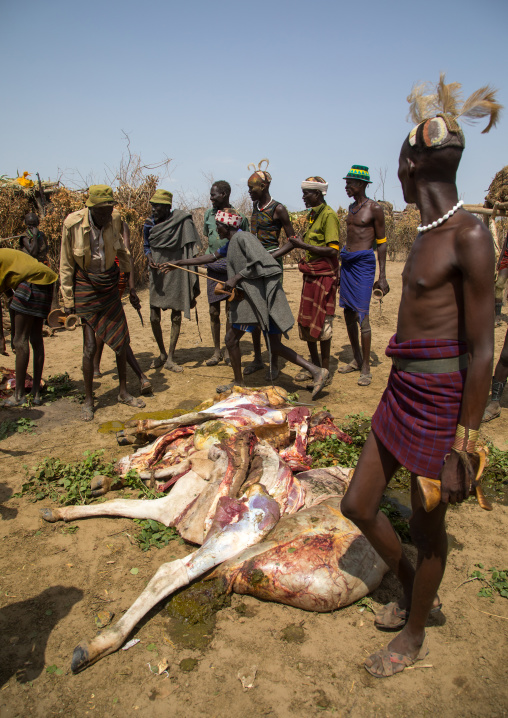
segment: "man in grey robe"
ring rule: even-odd
[[[217,387],[219,393],[236,385],[245,386],[241,368],[240,339],[246,331],[250,332],[259,327],[267,340],[269,350],[274,358],[278,355],[310,372],[313,380],[312,398],[316,397],[325,384],[329,374],[327,370],[310,363],[291,349],[281,343],[281,334],[286,335],[295,322],[280,280],[282,269],[280,265],[264,248],[255,235],[238,229],[240,218],[226,210],[216,214],[217,231],[220,237],[229,239],[227,254],[228,281],[224,286],[225,291],[232,291],[238,286],[244,298],[233,299],[230,303],[230,321],[231,327],[226,335],[226,342],[234,374],[235,381],[231,384]],[[271,360],[270,367],[275,364]]]
[[[158,189],[150,200],[153,210],[154,225],[149,232],[148,239],[150,252],[147,256],[150,280],[150,318],[152,329],[160,354],[152,361],[151,368],[163,367],[177,373],[184,370],[174,360],[174,354],[181,329],[182,313],[190,320],[190,310],[196,305],[196,299],[200,292],[198,277],[187,272],[165,273],[160,270],[160,265],[165,263],[193,257],[200,238],[192,220],[191,214],[182,210],[172,209],[172,194],[166,190]],[[161,326],[161,310],[171,309],[171,331],[169,347],[166,353]]]

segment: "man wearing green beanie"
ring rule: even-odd
[[[85,400],[82,410],[82,420],[92,421],[94,413],[93,390],[93,362],[96,349],[96,334],[115,351],[120,385],[118,401],[135,408],[144,408],[145,402],[128,394],[126,386],[126,365],[130,339],[125,315],[120,298],[118,285],[120,272],[125,273],[127,281],[131,271],[130,254],[123,242],[123,222],[118,211],[114,211],[113,189],[106,185],[94,185],[89,188],[89,194],[85,208],[72,213],[64,221],[62,236],[60,266],[61,289],[66,314],[75,313],[81,317],[83,326],[83,370],[85,389]],[[135,291],[130,293],[130,299],[133,306],[140,305]]]
[[[163,263],[192,258],[195,254],[200,239],[190,213],[179,209],[172,210],[172,193],[163,189],[158,189],[150,199],[153,212],[152,216],[154,223],[147,236],[148,247],[144,247],[149,269],[150,289],[150,318],[153,333],[159,349],[159,356],[154,359],[151,366],[156,369],[162,366],[170,371],[179,372],[184,371],[174,360],[174,354],[181,329],[182,313],[190,320],[190,309],[194,307],[200,291],[198,277],[183,271],[165,274],[158,269]],[[171,331],[169,347],[166,353],[161,326],[161,312],[171,308]]]

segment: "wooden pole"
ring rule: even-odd
[[[180,269],[189,273],[209,279],[217,284],[224,284],[219,280],[213,279],[206,274],[194,271],[178,265],[176,265],[170,262],[166,262],[163,264],[167,264],[170,266]],[[228,292],[224,292],[220,291],[225,295],[232,296],[232,294]]]

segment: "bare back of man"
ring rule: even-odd
[[[347,229],[346,245],[341,252],[342,266],[340,304],[343,308],[348,335],[353,352],[353,361],[338,369],[341,374],[360,370],[359,386],[369,386],[372,379],[370,370],[371,330],[369,316],[370,297],[374,283],[376,262],[373,248],[378,245],[379,278],[377,284],[385,295],[389,290],[385,275],[386,247],[384,212],[379,204],[366,196],[365,192],[369,181],[368,168],[361,166],[353,166],[346,179],[346,194],[356,200],[350,205],[346,221]],[[358,179],[350,176],[357,171],[363,173],[366,179]],[[358,325],[360,326],[361,346],[359,338]]]

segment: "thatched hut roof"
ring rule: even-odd
[[[497,202],[508,202],[508,165],[496,173],[496,174],[489,187],[488,193],[485,199],[485,207],[492,207]]]

